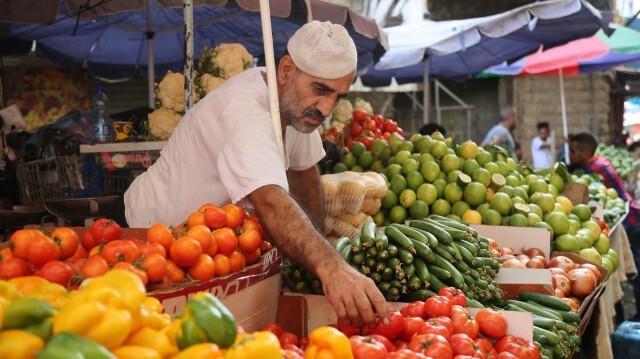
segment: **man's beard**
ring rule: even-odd
[[[296,115],[294,111],[291,109],[292,105],[297,105],[300,101],[293,100],[291,101],[284,101],[281,112],[284,117],[287,124],[293,127],[298,131],[304,133],[312,133],[325,119],[321,112],[314,108],[308,108],[303,112],[301,116]],[[285,96],[286,100],[289,96]]]

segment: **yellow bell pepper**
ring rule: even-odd
[[[100,277],[94,278],[90,281],[81,287],[73,297],[73,301],[84,296],[94,297],[104,295],[102,303],[112,306],[116,306],[127,310],[131,313],[135,313],[146,298],[146,293],[144,285],[140,279],[134,274],[130,272],[121,270],[113,270]],[[107,294],[104,288],[110,288],[119,295],[111,293]],[[94,294],[95,290],[99,294]]]
[[[172,345],[177,347],[177,336],[180,330],[182,322],[181,319],[174,319],[169,325],[163,328],[162,328],[161,332],[165,334],[169,339]]]
[[[25,359],[35,358],[38,351],[44,348],[45,344],[41,338],[21,330],[8,330],[0,333],[0,358]]]
[[[87,337],[103,345],[109,349],[115,348],[123,344],[129,335],[133,326],[131,314],[127,310],[109,307],[95,300],[90,300],[82,303],[77,303],[71,302],[63,307],[59,313],[53,318],[53,330],[54,334],[62,332],[70,332]]]
[[[146,327],[137,331],[129,336],[125,343],[125,345],[151,348],[157,351],[162,358],[166,358],[179,352],[177,346],[171,344],[170,340],[165,333]]]
[[[140,306],[138,310],[132,313],[133,318],[134,326],[133,330],[136,331],[141,328],[148,327],[153,329],[160,330],[167,326],[171,323],[171,317],[167,314],[158,311],[158,309],[153,302],[147,301],[146,299]]]
[[[172,359],[220,359],[224,358],[222,351],[220,351],[217,345],[210,343],[202,343],[191,346],[172,357]],[[259,356],[255,358],[266,358],[263,356]]]
[[[139,346],[134,346],[128,345],[117,348],[112,353],[119,359],[161,359],[160,354],[155,350],[147,347]]]
[[[336,329],[331,327],[320,327],[312,332],[309,337],[309,344],[304,354],[304,359],[353,359],[353,356],[349,339],[342,333]]]
[[[12,283],[8,281],[0,280],[0,298],[3,298],[9,301],[11,301],[18,298],[19,296],[19,292],[15,285]]]
[[[282,358],[279,340],[274,334],[266,331],[262,331],[240,336],[242,338],[231,346],[225,353],[225,359],[248,359],[252,358],[271,359],[278,359]]]
[[[35,276],[28,276],[24,277],[20,277],[11,279],[8,281],[15,286],[21,297],[35,298],[43,300],[49,303],[53,308],[59,308],[66,304],[68,293],[64,287],[58,284],[49,282],[43,278]]]

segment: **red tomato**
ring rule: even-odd
[[[441,288],[438,295],[448,297],[452,305],[459,305],[466,308],[467,300],[466,296],[462,290],[452,287],[448,287],[446,288]]]
[[[505,351],[506,352],[499,353],[496,358],[499,359],[518,359],[518,357],[510,353]]]
[[[426,324],[422,318],[418,317],[409,317],[404,319],[404,325],[402,334],[401,338],[407,341],[410,341],[414,334],[424,334],[426,329]]]
[[[13,252],[11,248],[5,248],[1,250],[0,251],[0,261],[14,257]]]
[[[74,254],[67,260],[72,261],[83,259],[86,259],[88,256],[88,254],[84,247],[82,245],[78,245]]]
[[[138,246],[140,251],[140,255],[144,257],[146,257],[152,254],[158,254],[164,257],[166,257],[167,252],[166,251],[165,247],[158,243],[145,243],[143,244],[139,244]]]
[[[227,224],[227,216],[224,210],[220,208],[212,206],[204,210],[204,215],[205,225],[211,228],[215,229],[225,227]]]
[[[455,334],[449,339],[454,355],[467,355],[472,356],[476,355],[476,351],[477,349],[475,344],[471,338],[468,335],[460,333],[461,334]]]
[[[396,311],[390,313],[388,320],[389,320],[389,324],[385,324],[380,320],[372,327],[369,333],[381,335],[391,340],[395,340],[397,338],[402,334],[404,327],[404,320],[403,315]]]
[[[477,338],[479,331],[479,326],[477,322],[473,319],[468,316],[464,308],[457,305],[453,305],[451,312],[451,316],[453,328],[453,334],[463,333],[466,334],[473,339]]]
[[[148,276],[150,281],[155,282],[161,281],[168,273],[167,265],[165,257],[157,253],[151,253],[145,257],[142,263],[141,268],[145,270]],[[160,247],[164,249],[161,245]]]
[[[13,255],[18,258],[27,259],[28,253],[28,249],[30,245],[32,240],[37,237],[41,236],[40,232],[34,229],[23,229],[17,231],[12,234],[10,240],[11,242]]]
[[[492,342],[487,339],[483,338],[475,338],[474,342],[478,349],[479,350],[489,358],[496,358],[497,354],[497,353],[493,346]]]
[[[375,334],[369,336],[384,345],[388,352],[392,352],[392,351],[396,350],[396,348],[394,344],[387,338],[383,336]]]
[[[421,301],[416,301],[402,308],[400,311],[405,317],[423,317],[424,315],[424,311],[425,303]]]
[[[356,336],[352,336],[350,339],[354,359],[387,359],[387,350],[383,344],[370,337]]]
[[[113,241],[119,239],[122,233],[121,226],[120,228],[119,224],[112,220],[104,218],[96,219],[93,224],[90,228],[91,233],[95,242],[99,244],[106,242]]]
[[[397,131],[398,127],[396,122],[390,119],[388,119],[384,121],[384,123],[383,130],[386,132],[392,133]]]
[[[336,328],[348,337],[350,337],[356,335],[360,335],[360,328],[349,321],[345,319],[338,319],[337,323],[336,324]]]
[[[90,278],[94,277],[99,276],[105,273],[109,270],[108,264],[105,259],[98,255],[94,256],[90,256],[82,265],[80,271],[84,278]]]
[[[281,345],[282,346],[288,345],[292,345],[297,346],[298,344],[298,337],[294,334],[290,332],[284,332],[278,337]]]
[[[93,237],[92,233],[90,229],[86,229],[83,233],[81,237],[81,244],[85,249],[85,250],[89,251],[95,247],[98,246],[99,243],[96,242]]]
[[[452,331],[451,320],[447,323],[443,320],[438,318],[443,318],[448,320],[450,318],[442,317],[436,318],[431,318],[426,321],[426,326],[424,330],[425,333],[437,334],[442,336],[448,339],[452,335]]]
[[[356,122],[362,123],[369,118],[369,116],[365,111],[361,110],[354,110],[353,113],[353,121]]]
[[[14,278],[18,277],[27,276],[31,274],[31,270],[28,265],[26,261],[20,258],[14,257],[2,261],[0,264],[0,278],[5,280]]]
[[[451,309],[452,305],[447,297],[438,296],[428,298],[425,302],[425,316],[429,318],[432,317],[443,316],[447,316],[447,317],[451,315]]]
[[[42,266],[36,274],[38,276],[42,277],[50,282],[59,284],[65,287],[67,287],[72,276],[73,276],[74,272],[73,268],[69,264],[59,261],[49,261]]]
[[[137,259],[140,255],[140,251],[137,245],[133,241],[129,240],[114,240],[107,243],[103,248],[101,252],[101,256],[110,264],[115,264],[115,263],[123,261],[131,263]]]
[[[479,311],[476,315],[475,320],[478,322],[480,331],[485,336],[495,339],[500,339],[506,334],[508,325],[506,319],[497,311],[488,308],[484,308]]]
[[[65,259],[69,258],[74,255],[79,245],[80,241],[79,237],[75,231],[70,228],[64,227],[59,227],[52,233],[51,237],[56,243],[60,248],[60,258]]]
[[[384,132],[382,135],[382,136],[385,140],[389,140],[391,133],[387,132]]]
[[[535,344],[531,342],[518,337],[506,335],[495,344],[495,348],[498,353],[507,352],[515,356],[520,359],[536,359],[540,358],[540,354]]]
[[[387,357],[387,359],[427,359],[430,358],[420,353],[417,353],[412,351],[408,349],[400,349],[400,350],[390,353]]]
[[[376,122],[372,119],[366,119],[364,123],[364,128],[368,130],[373,130],[377,128]]]
[[[145,286],[148,284],[148,280],[149,280],[147,273],[135,267],[130,263],[126,262],[117,262],[113,267],[113,269],[118,269],[128,271],[138,276]]]
[[[381,115],[377,114],[375,115],[373,115],[371,119],[375,122],[376,126],[376,128],[381,129],[383,128],[384,124],[384,119]]]
[[[27,260],[31,263],[37,266],[41,266],[47,262],[60,259],[60,249],[52,239],[43,235],[33,238],[28,248]]]
[[[452,349],[446,338],[436,334],[423,334],[419,335],[415,335],[409,344],[409,349],[415,352],[421,353],[434,359],[452,359],[453,355]]]
[[[404,137],[404,132],[402,128],[398,127],[395,132],[397,134],[401,136],[402,137]]]
[[[363,144],[364,144],[366,149],[369,150],[370,150],[374,139],[372,137],[366,136],[361,139]]]
[[[269,323],[262,328],[263,331],[268,331],[274,334],[278,337],[283,334],[283,330],[279,324],[275,323]]]
[[[350,128],[350,133],[352,137],[356,137],[361,135],[363,133],[364,129],[362,125],[356,122],[353,122]]]

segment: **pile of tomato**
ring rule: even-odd
[[[341,133],[345,139],[345,145],[350,148],[353,141],[361,142],[370,151],[372,143],[376,139],[382,139],[389,140],[392,134],[396,134],[404,138],[404,130],[398,126],[397,122],[391,119],[386,119],[380,114],[370,115],[360,109],[353,112],[353,120],[341,130],[337,127],[330,127],[323,135],[325,139],[335,142]]]
[[[177,284],[193,281],[205,281],[234,272],[259,261],[261,254],[271,248],[271,244],[263,239],[264,233],[257,217],[232,204],[228,204],[220,208],[207,203],[188,217],[187,223],[176,228],[170,228],[162,224],[156,224],[147,230],[145,239],[123,235],[123,230],[115,221],[103,218],[95,220],[91,227],[78,232],[72,228],[60,227],[50,232],[34,229],[17,230],[10,238],[11,246],[0,251],[0,280],[32,275],[36,275],[69,288],[74,288],[84,279],[99,276],[111,269],[122,269],[135,273],[151,289],[165,288]]]

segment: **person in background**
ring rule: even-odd
[[[550,137],[550,130],[548,122],[539,122],[537,125],[538,136],[534,137],[531,146],[531,151],[534,169],[547,168],[552,166],[554,161],[554,150],[552,140]]]
[[[512,107],[504,107],[500,113],[500,122],[489,130],[481,144],[483,146],[490,144],[499,145],[507,148],[511,151],[515,151],[516,144],[511,132],[515,129],[517,122],[517,115]]]
[[[630,241],[636,267],[640,268],[640,209],[634,199],[625,188],[622,181],[617,172],[606,158],[595,154],[598,143],[595,137],[588,133],[580,133],[570,137],[569,142],[571,167],[581,169],[586,173],[596,173],[602,176],[606,187],[615,189],[619,197],[630,203],[629,212],[623,223]],[[636,315],[630,320],[640,321],[640,276],[636,276],[631,282],[634,288],[635,301],[636,307]]]
[[[521,145],[519,142],[515,142],[515,146],[514,155],[516,156],[516,160],[521,161],[523,158],[523,153]]]
[[[629,193],[636,199],[640,198],[640,163],[637,163],[627,176],[626,183],[626,187]],[[628,149],[632,157],[636,159],[640,159],[640,141],[636,141],[631,144]]]
[[[444,127],[436,123],[429,123],[427,124],[426,124],[420,128],[419,133],[422,135],[430,135],[437,131],[441,133],[442,135],[446,137],[447,133]]]

